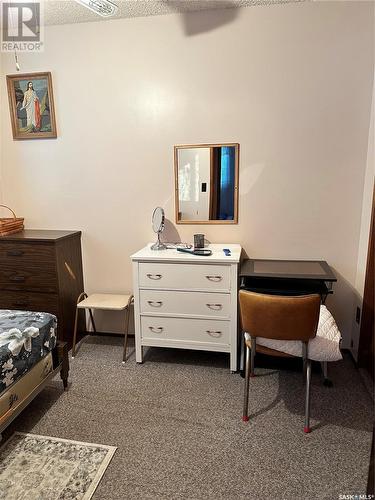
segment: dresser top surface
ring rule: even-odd
[[[26,229],[21,232],[6,236],[0,236],[0,241],[14,242],[25,241],[38,241],[51,242],[67,238],[74,236],[81,235],[81,231],[48,230]]]
[[[204,247],[209,249],[213,252],[211,256],[202,256],[192,255],[188,253],[180,252],[175,249],[160,250],[160,251],[151,250],[151,243],[131,256],[132,261],[154,261],[163,262],[161,261],[170,262],[188,262],[192,263],[196,262],[203,263],[223,263],[234,264],[240,262],[241,246],[238,244],[229,243],[211,244]],[[228,256],[224,254],[223,249],[230,249],[232,255]]]

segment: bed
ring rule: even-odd
[[[22,411],[57,373],[60,372],[64,388],[67,389],[69,367],[67,345],[57,340],[57,321],[55,316],[49,313],[25,311],[5,310],[0,310],[0,439],[3,431],[18,414]]]

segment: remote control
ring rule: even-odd
[[[212,251],[208,249],[196,249],[192,250],[184,248],[177,248],[178,253],[179,252],[188,253],[194,255],[204,256],[208,256],[212,255]]]

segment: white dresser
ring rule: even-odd
[[[208,257],[190,255],[173,250],[152,251],[149,245],[131,256],[133,264],[136,361],[140,363],[143,359],[142,347],[147,346],[192,349],[225,352],[230,353],[230,371],[237,371],[237,305],[238,265],[240,260],[241,248],[239,244],[213,244],[208,247],[214,253]],[[223,251],[224,247],[231,249],[231,256],[226,256]]]

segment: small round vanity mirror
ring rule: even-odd
[[[165,216],[163,208],[159,207],[157,207],[154,211],[152,217],[152,225],[153,231],[157,234],[158,238],[156,243],[151,246],[151,250],[163,250],[167,248],[160,240],[160,235],[164,229],[165,223]]]

